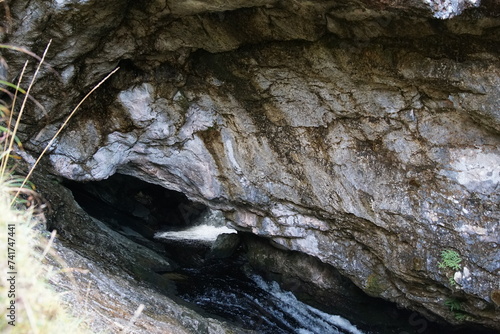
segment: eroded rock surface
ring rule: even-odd
[[[56,239],[51,251],[47,257],[46,262],[59,269],[56,274],[48,274],[49,282],[60,292],[62,299],[71,306],[77,305],[81,307],[73,307],[74,316],[78,317],[92,332],[121,333],[125,332],[134,333],[184,333],[188,334],[193,333],[219,334],[228,333],[248,334],[256,332],[245,330],[224,322],[201,315],[186,307],[174,302],[164,294],[158,291],[158,286],[153,287],[147,283],[138,283],[133,277],[121,271],[115,266],[103,266],[102,262],[82,256],[71,247],[66,247]]]
[[[270,239],[285,248],[309,254],[334,267],[363,290],[432,317],[439,316],[453,323],[468,321],[499,329],[500,313],[492,298],[499,289],[500,113],[499,8],[494,1],[418,1],[270,1],[246,2],[150,1],[146,3],[121,0],[110,3],[98,1],[11,1],[12,24],[5,27],[3,41],[41,52],[49,39],[54,39],[47,60],[62,76],[58,78],[46,69],[32,94],[46,106],[46,113],[33,108],[23,128],[27,148],[38,153],[82,96],[117,65],[122,69],[85,104],[51,149],[49,159],[53,172],[73,180],[100,180],[119,171],[185,194],[191,199],[225,211],[238,228]],[[456,250],[471,277],[453,286],[454,271],[438,266],[443,249]],[[22,63],[17,54],[5,53],[13,79]],[[444,302],[450,298],[461,300],[463,318],[458,319]],[[379,289],[369,288],[375,276]]]

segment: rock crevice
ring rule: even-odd
[[[33,109],[23,129],[26,145],[34,153],[51,137],[61,119],[88,89],[119,64],[122,70],[85,106],[57,142],[48,159],[53,173],[78,181],[101,180],[119,172],[183,193],[193,200],[224,211],[238,228],[270,239],[281,247],[311,255],[333,266],[363,290],[433,317],[439,316],[451,322],[469,321],[499,329],[498,310],[491,296],[499,287],[500,113],[499,11],[491,2],[468,1],[345,1],[294,2],[264,1],[207,2],[185,1],[116,2],[78,1],[52,3],[11,1],[13,26],[1,36],[5,42],[40,50],[49,38],[55,39],[48,62],[62,74],[58,80],[48,71],[32,93],[46,105],[48,117]],[[443,249],[457,251],[472,278],[455,286],[449,278],[455,274],[438,267]],[[463,318],[458,321],[443,301],[456,295],[463,299]],[[5,55],[13,78],[22,61],[9,53]],[[380,288],[373,289],[374,276]],[[50,119],[48,126],[39,119]]]

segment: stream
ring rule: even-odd
[[[193,304],[207,312],[233,322],[244,328],[256,330],[260,333],[279,334],[351,333],[356,334],[364,333],[358,329],[347,320],[339,316],[328,314],[299,301],[291,292],[283,291],[276,282],[267,281],[255,273],[246,265],[244,256],[220,260],[184,259],[185,266],[173,273],[166,274],[176,281],[178,296],[187,302]],[[237,232],[224,226],[216,226],[203,224],[185,230],[157,233],[156,238],[170,245],[174,244],[193,250],[193,254],[202,254],[204,249],[209,251],[209,245],[221,233],[233,233]],[[197,262],[196,266],[192,265]]]
[[[231,322],[242,328],[249,329],[264,334],[325,334],[348,333],[384,334],[437,333],[469,334],[492,333],[484,328],[454,328],[449,325],[432,323],[417,313],[397,308],[394,304],[364,295],[363,304],[355,304],[355,314],[342,312],[343,317],[335,314],[339,309],[319,309],[302,302],[291,292],[283,290],[277,282],[265,279],[256,272],[249,264],[244,247],[236,247],[229,257],[211,256],[214,243],[220,235],[238,233],[228,226],[222,212],[212,210],[198,203],[191,202],[182,194],[149,184],[128,176],[117,174],[107,180],[85,183],[67,182],[66,186],[72,190],[75,199],[87,213],[133,241],[154,250],[160,250],[161,254],[178,264],[178,269],[166,272],[156,272],[175,285],[175,294],[169,297],[178,299],[202,314]],[[340,304],[353,305],[352,301],[344,299],[336,300]],[[324,307],[319,304],[315,307]]]

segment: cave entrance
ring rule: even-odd
[[[135,277],[147,282],[176,301],[209,317],[218,317],[230,321],[241,327],[263,333],[276,333],[291,334],[308,325],[307,331],[314,333],[355,333],[360,332],[345,319],[349,319],[361,329],[371,333],[390,333],[415,332],[415,323],[425,323],[429,332],[458,334],[472,332],[467,328],[464,332],[447,330],[422,318],[415,318],[416,313],[398,309],[392,304],[366,296],[348,281],[339,279],[340,289],[315,292],[317,285],[302,281],[293,273],[282,272],[274,265],[275,261],[283,261],[291,267],[298,263],[308,263],[313,273],[329,270],[317,260],[313,263],[306,255],[275,249],[264,239],[243,233],[234,240],[226,236],[228,254],[213,256],[212,250],[213,236],[210,227],[225,228],[226,221],[220,212],[214,211],[202,204],[191,201],[183,194],[121,174],[116,174],[105,180],[92,182],[65,181],[64,185],[71,190],[77,203],[89,214],[136,243],[146,247],[169,260],[172,266],[146,269],[132,268]],[[281,290],[277,284],[267,282],[263,277],[281,282],[291,290],[324,311],[316,309],[300,301],[288,291]],[[189,243],[190,237],[199,233],[210,236],[208,241]],[[127,248],[131,252],[136,252],[137,246]],[[475,333],[488,333],[475,329]],[[338,318],[341,322],[330,322]],[[180,237],[187,234],[185,240]],[[262,261],[262,267],[256,259]]]
[[[160,253],[180,265],[195,266],[201,265],[204,261],[213,244],[219,235],[225,233],[236,233],[236,230],[226,227],[227,222],[221,211],[211,209],[203,204],[191,201],[182,193],[164,188],[158,185],[145,182],[137,178],[122,174],[115,174],[107,179],[100,181],[85,182],[65,181],[64,185],[71,190],[76,201],[89,215],[106,224],[113,230],[125,236],[129,239],[148,248],[157,250],[161,249]]]
[[[210,211],[205,205],[191,201],[183,194],[177,191],[169,190],[157,185],[148,183],[134,177],[122,174],[115,174],[107,179],[100,181],[85,182],[65,181],[65,186],[71,190],[77,203],[90,215],[108,224],[112,229],[125,233],[138,233],[148,239],[153,239],[156,233],[163,231],[181,230],[197,224],[202,215],[207,215]]]

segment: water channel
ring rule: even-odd
[[[368,300],[367,313],[382,314],[381,308],[387,309],[386,315],[373,317],[366,313],[366,319],[360,319],[359,314],[347,319],[336,314],[335,310],[318,309],[299,300],[292,292],[282,289],[277,282],[264,278],[249,265],[243,247],[236,248],[233,255],[220,258],[210,256],[212,246],[219,235],[237,233],[235,229],[229,228],[221,213],[189,201],[185,196],[126,176],[116,176],[109,180],[84,184],[68,182],[67,186],[72,190],[76,200],[85,211],[126,236],[138,236],[154,244],[157,250],[159,242],[164,247],[166,256],[178,264],[177,270],[161,273],[167,279],[175,283],[176,298],[211,317],[217,317],[263,334],[334,334],[338,333],[367,334],[451,333],[456,334],[480,333],[489,334],[489,331],[455,328],[432,323],[417,313],[398,309],[395,305],[373,298]],[[165,218],[170,224],[164,223]]]

